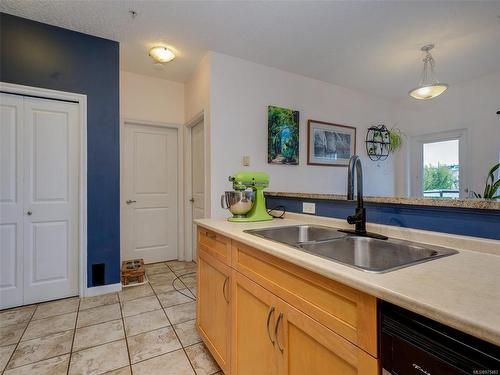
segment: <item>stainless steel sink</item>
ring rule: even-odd
[[[379,273],[386,272],[419,263],[450,255],[458,253],[455,250],[425,245],[425,246],[405,241],[396,240],[392,239],[388,240],[382,240],[371,238],[352,236],[332,241],[300,245],[301,249],[309,253],[339,262],[360,269],[371,272]]]
[[[263,229],[247,230],[245,232],[267,239],[294,246],[307,243],[323,241],[346,237],[347,235],[333,228],[316,225],[296,225],[294,226],[287,226]]]
[[[394,270],[458,253],[457,251],[451,249],[399,240],[392,239],[386,240],[348,235],[339,232],[333,228],[311,225],[290,226],[246,231],[245,232],[293,246],[305,252],[347,265],[367,272],[382,273]]]

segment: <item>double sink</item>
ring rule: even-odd
[[[428,245],[423,245],[407,241],[392,239],[383,240],[346,234],[341,232],[334,228],[316,225],[296,225],[262,229],[246,230],[245,232],[259,237],[289,245],[308,253],[341,263],[367,272],[382,273],[447,256],[457,254],[455,250]]]

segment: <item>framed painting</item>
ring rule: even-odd
[[[272,164],[291,165],[299,165],[299,112],[289,109],[272,106],[268,106],[268,163]]]
[[[356,128],[354,127],[313,120],[308,120],[308,159],[307,164],[312,165],[337,166],[348,166],[350,157],[354,155],[356,151]]]

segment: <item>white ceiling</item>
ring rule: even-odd
[[[434,56],[437,62],[437,78],[451,84],[500,71],[500,1],[399,1],[332,2],[300,1],[125,1],[109,0],[103,1],[1,0],[0,11],[118,41],[121,46],[121,63],[124,70],[182,82],[187,80],[206,51],[212,50],[332,83],[397,100],[405,98],[409,89],[417,84],[422,66],[420,47],[430,42],[435,43]],[[155,68],[147,53],[149,47],[159,43],[171,46],[179,57],[161,69]],[[133,21],[128,10],[133,9],[139,13]]]

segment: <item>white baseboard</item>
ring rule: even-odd
[[[87,287],[84,291],[83,296],[86,297],[91,297],[109,293],[118,292],[122,290],[122,286],[121,283],[114,283],[116,284],[111,284],[107,285],[92,287]]]

